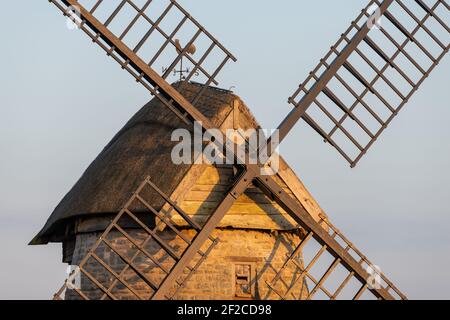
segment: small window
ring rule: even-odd
[[[252,299],[254,296],[254,292],[253,288],[254,284],[254,280],[252,275],[253,269],[251,264],[235,264],[235,299]]]

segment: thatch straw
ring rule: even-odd
[[[45,244],[49,242],[61,242],[68,236],[70,225],[77,218],[91,216],[91,217],[117,213],[146,176],[151,176],[153,182],[169,195],[173,192],[192,165],[175,165],[171,160],[171,152],[176,142],[171,142],[171,133],[178,128],[187,128],[172,112],[162,105],[159,100],[154,99],[138,111],[132,118],[104,149],[88,168],[74,186],[62,200],[53,212],[43,228],[30,244]],[[232,102],[237,98],[229,92],[209,87],[196,106],[215,126],[219,127],[232,110]],[[199,86],[192,84],[183,86],[182,93],[189,98],[199,91]]]

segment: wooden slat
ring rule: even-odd
[[[242,203],[235,203],[231,208],[227,215],[282,215],[286,213],[280,206],[276,204]],[[182,205],[183,210],[189,214],[200,215],[210,215],[217,205],[217,202],[188,201],[184,201]]]
[[[151,230],[144,224],[132,213],[127,209],[125,211],[133,220],[137,222],[139,226],[143,229],[150,235],[151,235],[154,240],[159,244],[162,249],[166,252],[176,261],[180,258],[179,257],[172,247],[171,247],[152,230]]]
[[[136,296],[139,300],[143,300],[143,299],[139,294],[139,293],[132,288],[129,283],[128,283],[118,274],[108,265],[99,257],[94,253],[91,253],[92,257],[96,260],[109,272],[121,283]],[[113,287],[111,287],[107,289],[108,294],[112,291]],[[105,293],[105,294],[109,295],[106,293]]]
[[[112,299],[114,300],[118,300],[112,293],[108,291],[108,289],[103,286],[95,277],[88,272],[82,268],[80,268],[80,271],[89,278],[89,280],[93,282],[97,287]]]
[[[218,202],[223,199],[225,193],[220,192],[196,191],[192,191],[188,193],[184,201],[199,202]],[[247,204],[256,204],[254,203],[263,204],[276,204],[261,192],[257,193],[246,193],[244,194],[236,200],[236,203]]]
[[[297,230],[298,226],[289,216],[273,215],[226,215],[217,227],[224,228],[232,227],[236,229],[246,229],[269,230]],[[210,216],[204,215],[200,216],[196,216],[192,217],[199,223],[204,224]]]
[[[156,291],[158,289],[157,285],[152,282],[144,273],[139,270],[129,258],[122,254],[119,250],[115,249],[113,245],[108,241],[105,239],[103,239],[103,242],[116,254],[121,258],[126,265],[127,265],[151,288]]]

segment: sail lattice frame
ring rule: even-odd
[[[86,255],[80,262],[76,271],[82,279],[79,287],[74,286],[73,280],[76,275],[72,274],[62,287],[54,296],[54,300],[61,300],[67,297],[86,300],[105,299],[115,300],[123,298],[143,300],[152,299],[185,253],[205,227],[197,223],[163,192],[147,177],[132,195],[123,208],[115,217]],[[308,288],[307,299],[372,299],[377,298],[373,289],[383,289],[391,299],[406,299],[405,295],[334,226],[323,216],[318,223],[335,244],[329,247],[321,242],[323,238],[310,230],[288,257],[271,282],[266,282],[267,286],[283,300],[303,297],[303,293],[299,294],[293,291],[299,281],[305,281],[301,288]],[[166,299],[175,299],[178,292],[203,264],[220,240],[210,234],[206,241],[196,253],[188,265],[184,265],[184,272],[179,272],[172,289],[164,293]],[[341,258],[335,254],[337,249],[342,253],[349,255],[357,262],[359,267],[370,273],[371,282],[361,280],[356,271],[346,266]],[[185,243],[184,247],[174,248],[159,231],[171,230],[175,237]],[[125,252],[118,247],[114,240],[117,235],[128,242],[131,248]],[[285,273],[291,263],[298,269],[297,274],[287,276],[294,279],[288,283],[284,282]],[[183,228],[172,219],[173,215],[183,218]],[[133,236],[131,230],[138,230],[145,234],[145,238]],[[123,263],[119,266],[110,263],[112,255]],[[149,199],[163,204],[159,209],[149,203]],[[194,230],[194,234],[184,233],[185,224]],[[142,208],[139,212],[132,212],[131,207]],[[328,288],[331,283],[335,285],[333,292]],[[134,224],[132,229],[127,220],[131,220]],[[155,195],[162,201],[155,200]],[[143,283],[147,286],[141,289]]]
[[[49,0],[67,16],[112,58],[119,63],[122,69],[127,71],[153,95],[161,99],[165,105],[173,111],[185,122],[189,122],[185,115],[172,100],[172,96],[163,90],[163,84],[157,84],[151,74],[157,74],[156,70],[161,70],[160,77],[166,81],[170,75],[183,72],[182,83],[195,79],[197,83],[202,85],[202,89],[191,99],[190,103],[195,105],[210,85],[218,85],[217,77],[228,62],[237,60],[228,50],[175,0],[79,0]],[[191,54],[190,49],[193,45],[196,49],[196,54]],[[182,70],[177,69],[181,63]]]
[[[386,1],[372,0],[331,49],[289,99],[290,103],[297,107],[301,104],[303,99],[317,83],[346,46],[351,43],[353,36],[368,23],[373,23],[372,29],[323,89],[301,117],[346,159],[352,167],[356,166],[368,150],[419,88],[424,81],[443,58],[450,49],[449,6],[446,0],[394,0],[383,14],[378,17],[376,11]]]
[[[353,271],[347,269],[341,264],[342,260],[338,257],[333,256],[328,250],[328,245],[320,244],[314,237],[314,232],[310,231],[286,259],[284,263],[270,282],[266,282],[267,286],[282,300],[288,300],[304,298],[304,293],[295,291],[299,282],[303,283],[302,287],[307,288],[306,299],[335,300],[372,300],[377,298],[369,289],[376,287],[385,289],[394,299],[403,300],[407,299],[405,295],[382,273],[379,267],[375,265],[363,254],[325,217],[318,223],[327,230],[332,239],[337,241],[343,251],[350,254],[364,270],[371,274],[370,282],[363,282],[358,279]],[[292,279],[288,282],[284,280],[288,269]],[[292,276],[292,266],[297,269]]]
[[[61,288],[54,296],[54,300],[61,300],[68,296],[72,298],[86,300],[118,300],[126,297],[130,299],[145,300],[151,299],[171,270],[195,238],[202,227],[191,218],[147,177],[132,195],[123,208],[114,218],[82,260],[78,263],[76,268]],[[206,242],[175,282],[174,288],[165,294],[167,299],[172,299],[178,292],[195,273],[218,243],[220,239],[210,236]],[[124,253],[123,246],[115,240],[117,236],[127,243],[128,249]],[[172,220],[173,214],[182,219],[185,225],[181,226]],[[169,230],[173,237],[169,239],[164,238],[164,230]],[[149,199],[163,204],[161,208],[156,208]],[[186,225],[190,227],[193,232],[184,232]],[[73,280],[81,279],[78,284]],[[117,264],[118,259],[121,263]]]

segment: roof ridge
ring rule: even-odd
[[[205,86],[209,89],[215,90],[215,91],[228,94],[233,94],[235,93],[231,90],[218,87],[209,85],[207,87],[205,84],[198,82],[193,81],[189,81],[188,83],[195,86],[200,87],[205,87]],[[174,85],[180,83],[184,82],[182,81],[178,81],[174,83]]]

